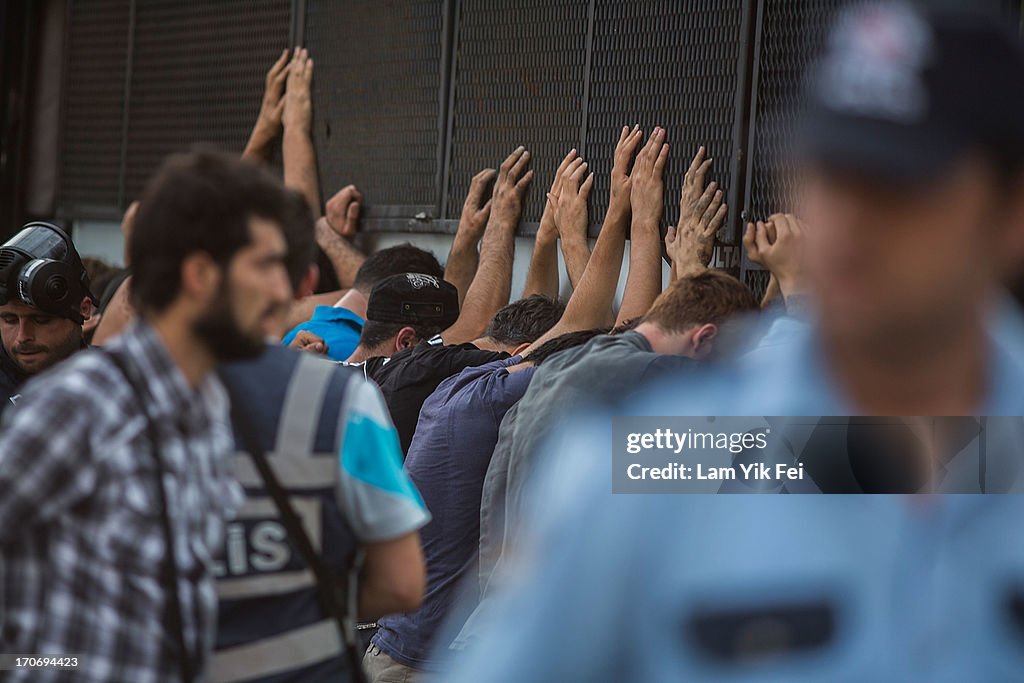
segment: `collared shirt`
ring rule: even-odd
[[[80,667],[77,671],[39,670],[13,672],[9,680],[168,681],[180,679],[180,667],[165,620],[168,593],[161,577],[166,566],[156,462],[142,409],[148,410],[153,420],[165,469],[164,483],[171,529],[176,543],[178,586],[186,648],[197,672],[203,667],[213,643],[217,600],[212,575],[214,550],[220,547],[224,524],[241,500],[241,491],[230,472],[231,431],[224,388],[212,376],[197,390],[192,389],[151,326],[140,321],[107,348],[122,359],[149,392],[145,407],[105,352],[85,351],[28,383],[18,404],[7,411],[0,426],[0,640],[0,652],[80,656]]]
[[[1012,680],[1020,666],[1020,605],[1024,603],[1024,545],[1014,537],[1014,522],[1023,512],[1019,496],[945,496],[908,502],[894,496],[625,495],[611,493],[611,415],[600,414],[572,421],[542,450],[546,468],[531,494],[527,539],[503,593],[480,616],[479,637],[445,680],[457,682],[474,680],[511,681],[580,679],[595,682],[633,680],[806,681],[835,680],[925,681]],[[814,327],[782,321],[768,349],[685,387],[665,383],[615,413],[635,415],[847,415],[855,412],[823,361]],[[989,320],[987,392],[978,407],[985,415],[1024,414],[1024,325],[1015,309],[1001,306]],[[1019,441],[989,458],[1019,472]],[[768,637],[770,658],[745,660],[744,651],[757,656],[766,623],[783,626]]]
[[[356,350],[365,321],[353,312],[345,308],[329,306],[317,306],[311,319],[296,326],[282,339],[282,344],[286,346],[292,342],[300,331],[308,331],[323,339],[328,346],[327,357],[337,361],[344,361]]]
[[[6,409],[16,403],[21,397],[20,391],[22,386],[32,375],[21,369],[11,358],[0,343],[0,417]],[[80,348],[84,349],[88,347],[83,338]]]
[[[17,366],[6,352],[2,345],[0,345],[0,415],[20,398],[20,388],[30,376]]]
[[[372,642],[397,661],[416,668],[429,669],[431,665],[427,655],[445,619],[456,622],[467,615],[452,610],[462,578],[475,576],[479,544],[480,500],[483,481],[504,413],[525,393],[536,368],[528,367],[509,373],[508,368],[522,360],[518,356],[469,368],[443,382],[424,404],[406,463],[411,479],[419,489],[434,519],[420,531],[427,568],[427,588],[422,607],[409,613],[387,616],[379,620],[380,629]]]
[[[518,563],[507,590],[492,604],[473,646],[448,658],[453,669],[442,678],[449,683],[555,681],[618,683],[625,681],[713,681],[735,683],[850,681],[1006,681],[1019,679],[1021,662],[1019,605],[1023,599],[1024,545],[1014,536],[1024,505],[1020,496],[943,496],[912,500],[897,496],[597,495],[596,486],[583,495],[572,496],[573,480],[563,479],[563,510],[538,509],[539,532]],[[601,440],[583,434],[581,448]]]

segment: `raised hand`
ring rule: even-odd
[[[490,215],[493,198],[485,196],[488,187],[496,177],[497,173],[494,169],[487,168],[480,171],[473,177],[463,205],[458,227],[458,233],[463,234],[475,244],[482,236]]]
[[[563,172],[577,157],[576,149],[572,149],[563,159],[555,173],[550,190],[547,195],[539,227],[534,239],[534,244],[522,298],[527,298],[535,293],[557,298],[559,286],[557,245],[559,233],[556,221],[556,214],[563,178]],[[573,269],[577,267],[581,259],[584,263],[589,254],[585,239],[568,246],[563,240],[562,246],[571,283],[575,285],[573,278]],[[582,271],[582,266],[577,269]]]
[[[298,130],[308,134],[311,128],[312,111],[311,92],[311,83],[313,75],[313,61],[308,54],[308,50],[301,48],[297,48],[288,67],[287,88],[285,95],[282,122],[285,128]]]
[[[288,51],[286,48],[269,70],[265,78],[265,87],[259,114],[242,157],[261,161],[269,158],[271,144],[281,131],[283,110],[285,105],[284,93],[285,83],[289,73]]]
[[[630,207],[632,180],[629,171],[633,156],[643,137],[643,132],[637,124],[631,131],[627,125],[623,127],[616,145],[613,157],[613,166],[611,174],[609,211],[618,210],[629,212]]]
[[[322,338],[307,330],[300,330],[289,345],[289,347],[298,350],[322,355],[328,353],[328,345]]]
[[[587,173],[588,165],[581,157],[577,157],[562,169],[560,187],[554,214],[556,227],[563,242],[579,239],[586,239],[588,224],[588,216],[587,203],[594,180],[594,173]]]
[[[490,213],[481,243],[479,255],[479,266],[465,294],[458,320],[441,334],[446,344],[456,344],[477,339],[486,329],[493,315],[508,303],[511,293],[512,266],[515,250],[515,232],[521,218],[525,196],[533,176],[533,171],[527,169],[530,159],[529,153],[521,145],[507,157],[501,165],[492,195]],[[446,280],[452,267],[450,262],[446,274]]]
[[[557,235],[557,227],[555,218],[558,200],[563,179],[563,173],[568,166],[578,159],[577,149],[573,148],[563,159],[555,172],[550,190],[547,196],[539,227],[539,232]]]
[[[772,215],[767,222],[749,223],[744,233],[743,242],[750,260],[761,265],[774,275],[784,297],[789,297],[803,288],[802,252],[805,227],[793,214],[779,214]]]
[[[360,191],[353,185],[348,185],[341,189],[327,201],[325,217],[328,225],[338,236],[350,239],[354,237],[357,231],[362,199]]]
[[[665,141],[667,132],[662,128],[656,126],[648,141],[637,155],[631,176],[630,202],[633,216],[632,224],[635,229],[638,225],[658,228],[663,214],[664,194],[663,172],[667,162],[669,147]]]
[[[685,175],[680,196],[680,214],[678,225],[669,229],[666,239],[666,249],[678,276],[682,272],[698,271],[709,265],[713,252],[715,235],[724,222],[728,210],[722,192],[715,181],[705,185],[706,176],[711,167],[712,159],[706,157],[706,149],[702,146],[698,150]]]
[[[284,106],[284,90],[289,71],[288,49],[285,49],[277,60],[269,69],[265,78],[265,88],[259,116],[260,121],[271,129],[275,134],[280,131]]]
[[[534,174],[532,170],[527,170],[530,160],[530,153],[520,146],[509,155],[501,164],[492,197],[491,212],[489,223],[515,230],[521,219],[525,198]]]

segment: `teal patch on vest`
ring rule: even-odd
[[[391,427],[384,427],[368,417],[353,413],[346,426],[340,459],[341,469],[353,479],[412,501],[421,507],[425,507],[420,495],[402,469],[400,444],[396,430]]]

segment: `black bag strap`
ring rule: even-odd
[[[164,484],[166,469],[160,450],[160,443],[157,427],[146,406],[150,394],[135,377],[122,357],[115,353],[108,351],[104,353],[114,364],[125,378],[139,402],[139,407],[146,421],[147,438],[150,443],[157,470],[157,487],[160,510],[162,532],[166,549],[165,560],[162,569],[162,579],[169,591],[164,614],[165,626],[174,640],[178,656],[181,678],[184,683],[192,683],[195,679],[192,662],[186,643],[180,598],[177,552],[171,525],[167,493]]]
[[[280,483],[269,462],[264,448],[253,427],[248,415],[242,408],[242,403],[227,377],[221,372],[221,378],[230,398],[232,418],[243,443],[277,508],[287,532],[296,544],[300,553],[316,579],[318,597],[324,612],[335,620],[348,658],[354,683],[366,683],[360,656],[356,646],[354,622],[350,614],[347,588],[336,579],[312,544],[285,490]]]

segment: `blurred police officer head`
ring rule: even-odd
[[[1024,253],[1024,196],[1021,171],[1024,156],[1024,59],[1017,38],[992,17],[961,10],[922,11],[900,3],[866,5],[845,12],[835,26],[822,60],[809,76],[798,142],[802,164],[799,207],[808,224],[806,251],[807,276],[819,303],[824,334],[869,346],[881,354],[936,343],[978,318],[996,286],[1021,264]]]

